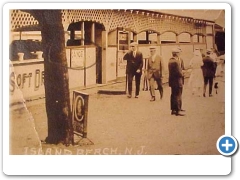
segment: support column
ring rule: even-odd
[[[177,33],[176,36],[176,43],[179,43],[179,39]]]
[[[213,39],[213,47],[215,50],[215,33],[216,35],[215,28],[215,24],[212,25]]]
[[[136,33],[133,33],[133,41],[138,43],[138,37]]]
[[[81,25],[81,45],[84,46],[85,35],[84,26],[84,22],[82,22]]]
[[[107,63],[106,61],[107,59],[107,46],[108,38],[107,40],[108,34],[108,32],[106,31],[102,31],[102,82],[103,84],[107,83],[107,71],[106,73],[107,69],[106,67]]]
[[[131,33],[132,32],[128,31],[128,46],[130,44],[131,38]]]
[[[19,40],[22,40],[22,31],[20,31],[19,34]]]
[[[64,23],[63,21],[63,25],[64,31],[67,31],[69,26],[69,24],[68,23]]]
[[[157,34],[157,45],[160,45],[161,43],[161,35],[159,34]],[[159,53],[160,51],[160,55],[162,55],[162,46],[159,46],[159,51],[160,49]]]
[[[150,32],[146,31],[146,41],[148,45],[149,43],[149,33]]]
[[[91,42],[94,43],[95,43],[95,23],[93,21],[91,28]]]
[[[157,34],[157,44],[161,44],[161,35],[159,34]]]
[[[69,33],[68,35],[68,30],[69,24],[67,23],[63,23],[64,33],[65,40],[65,44],[67,47],[67,42],[70,38]]]
[[[203,43],[206,43],[206,35],[203,35]]]
[[[75,39],[75,32],[76,31],[72,30],[70,32],[70,39],[73,40]]]
[[[193,39],[194,35],[190,35],[190,43],[193,44]]]

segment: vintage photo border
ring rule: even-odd
[[[226,175],[231,172],[231,158],[227,158],[221,155],[183,155],[179,156],[173,155],[155,155],[133,156],[129,155],[93,156],[22,156],[17,156],[9,155],[9,123],[5,120],[9,119],[9,91],[9,79],[7,78],[9,73],[9,61],[3,61],[3,109],[5,122],[3,120],[3,161],[4,159],[3,169],[4,173],[10,175],[88,175],[171,175]],[[207,9],[225,9],[226,37],[226,58],[231,60],[231,8],[229,4],[225,3],[208,3],[208,5],[202,3],[196,4],[198,3],[163,3],[165,4],[157,3],[128,3],[128,8],[147,9],[153,9],[157,7],[164,9]],[[4,5],[3,10],[3,24],[5,28],[3,30],[3,44],[9,44],[9,36],[6,35],[9,34],[9,9],[25,9],[46,8],[46,4],[30,3],[9,3]],[[225,99],[225,105],[226,109],[225,114],[225,135],[231,135],[231,102],[231,63],[226,63],[225,67],[226,71],[225,94],[227,95]],[[67,4],[59,3],[48,3],[48,7],[52,7],[49,9],[75,9],[77,3],[71,3]],[[95,6],[99,9],[114,8],[118,8],[122,9],[126,8],[125,3],[108,3],[106,4],[100,3]],[[3,46],[3,60],[8,59],[9,46]],[[89,8],[93,8],[91,3],[78,3],[81,4],[81,9]],[[71,165],[66,172],[66,167],[69,163]],[[64,165],[61,162],[69,162]],[[201,166],[204,162],[205,166]],[[45,163],[45,167],[41,165]]]

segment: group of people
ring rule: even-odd
[[[193,93],[199,92],[203,85],[203,96],[206,97],[206,88],[209,83],[209,96],[211,97],[212,95],[213,79],[215,75],[215,68],[214,60],[210,57],[213,50],[207,50],[205,58],[203,57],[201,52],[196,50],[192,59],[190,63],[190,67],[192,70],[189,82],[193,88]],[[171,113],[173,115],[180,116],[184,116],[182,106],[182,95],[184,80],[184,73],[185,69],[183,59],[179,57],[182,50],[177,47],[172,49],[172,57],[168,60],[169,81],[169,85],[171,89],[171,95],[170,99]],[[135,77],[136,88],[135,93],[135,98],[139,98],[140,84],[142,74],[143,62],[143,56],[141,52],[137,50],[137,42],[130,43],[130,51],[124,55],[123,59],[127,61],[126,73],[127,77],[128,93],[127,97],[132,99],[132,86],[133,78]],[[162,85],[163,71],[163,61],[160,55],[156,54],[156,47],[152,46],[148,49],[150,50],[150,55],[147,66],[147,72],[146,76],[149,82],[151,99],[149,100],[152,102],[156,100],[155,91],[155,86],[157,83],[157,88],[160,95],[160,99],[164,98],[163,97],[163,89]]]
[[[192,94],[195,94],[200,97],[203,91],[203,97],[206,97],[206,92],[207,86],[209,83],[209,89],[208,93],[209,97],[212,97],[213,86],[213,82],[215,77],[217,73],[215,72],[219,71],[220,67],[218,68],[217,56],[213,49],[207,49],[206,54],[206,56],[202,54],[199,48],[195,48],[194,55],[190,62],[189,67],[192,69],[190,78],[189,80],[189,84],[192,89]],[[215,83],[216,87],[217,83]],[[202,88],[203,86],[203,90],[202,92]]]
[[[127,75],[128,95],[127,97],[130,98],[132,97],[132,83],[134,76],[135,78],[136,89],[135,92],[135,98],[138,98],[140,89],[140,82],[142,74],[143,62],[143,56],[141,52],[137,51],[137,44],[138,43],[134,42],[130,44],[130,51],[124,55],[123,60],[127,60],[126,75]],[[148,62],[147,68],[148,70],[147,77],[149,81],[150,87],[151,100],[149,101],[155,101],[155,82],[157,83],[160,96],[161,100],[163,96],[162,78],[162,74],[163,70],[162,58],[156,53],[156,47],[151,46],[150,49],[150,53],[151,55]]]

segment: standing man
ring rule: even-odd
[[[181,69],[183,74],[182,78],[183,84],[184,86],[184,81],[185,83],[184,78],[184,73],[186,69],[185,68],[183,59],[180,57],[182,51],[180,47],[178,47],[176,48],[180,51],[179,52],[177,56],[179,56],[177,58],[179,62],[180,66]],[[180,106],[180,111],[186,111],[182,109],[182,100]],[[181,95],[182,97],[183,89],[183,85],[180,89],[181,89]]]
[[[210,57],[212,52],[211,49],[208,49],[206,55],[205,59],[204,57],[203,60],[203,64],[202,68],[204,80],[204,85],[203,94],[204,98],[206,96],[205,92],[206,94],[206,88],[209,83],[209,97],[213,96],[212,95],[213,80],[215,76],[215,67],[214,60]]]
[[[139,97],[140,85],[141,78],[143,65],[143,56],[141,52],[137,51],[137,44],[138,43],[134,42],[130,44],[130,51],[124,55],[123,59],[128,61],[127,62],[126,72],[128,84],[128,96],[126,97],[131,98],[132,96],[132,85],[133,77],[135,77],[135,83],[136,87],[135,94],[135,98],[137,98]]]
[[[149,101],[155,101],[155,80],[158,86],[158,89],[160,93],[160,99],[162,99],[163,95],[162,78],[162,72],[163,68],[162,59],[156,52],[156,47],[151,46],[150,49],[150,53],[151,55],[148,62],[148,74],[147,76],[149,81],[150,87],[151,100]]]
[[[181,66],[181,62],[179,56],[179,55],[181,51],[179,48],[173,48],[172,51],[172,56],[169,60],[168,66],[169,72],[169,85],[171,88],[171,96],[170,100],[171,108],[171,112],[172,116],[174,114],[177,116],[183,116],[185,115],[180,113],[181,109],[182,101],[182,93],[183,83],[184,78]]]

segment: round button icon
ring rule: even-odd
[[[238,147],[238,143],[236,139],[232,136],[222,135],[224,136],[221,136],[218,140],[216,144],[218,150],[221,154],[225,156],[229,156],[233,155],[236,151]]]

